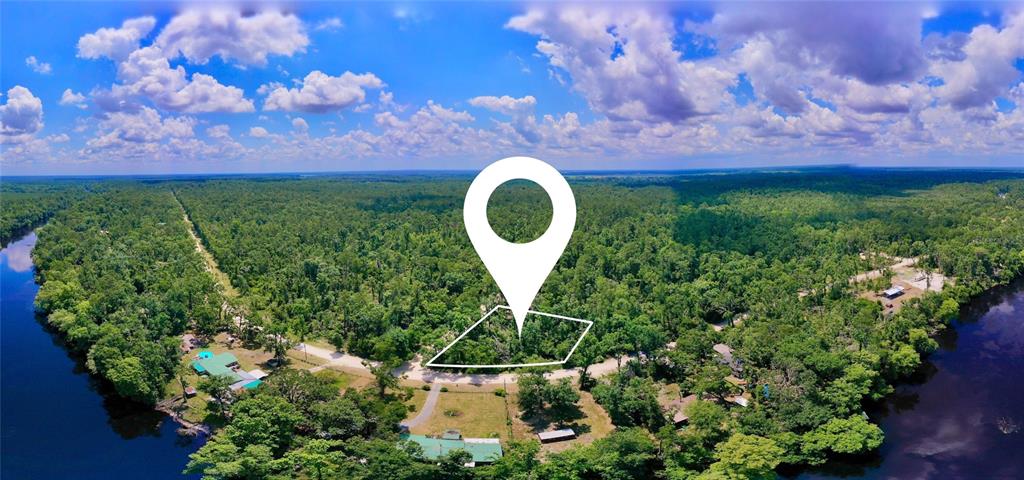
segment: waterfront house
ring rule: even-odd
[[[207,352],[203,352],[192,362],[192,366],[198,375],[221,376],[228,377],[232,382],[230,386],[232,391],[238,391],[242,389],[255,389],[262,383],[261,379],[268,375],[264,372],[258,369],[248,372],[240,369],[237,359],[232,353],[228,352],[217,354],[211,354]]]

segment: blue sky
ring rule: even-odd
[[[474,169],[508,155],[532,155],[565,169],[667,169],[834,163],[918,166],[1024,166],[1024,12],[1014,4],[674,3],[611,5],[424,3],[397,4],[361,3],[225,4],[2,2],[0,90],[2,174],[156,173]]]

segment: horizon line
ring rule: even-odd
[[[573,176],[592,175],[666,175],[701,172],[760,172],[784,170],[842,169],[861,170],[917,170],[956,171],[960,170],[985,171],[1024,172],[1024,166],[885,166],[863,165],[852,163],[821,163],[771,166],[701,167],[686,168],[600,169],[571,169],[559,170],[565,175]],[[238,171],[210,172],[152,173],[64,174],[34,174],[4,175],[0,172],[0,179],[29,179],[120,178],[209,177],[258,176],[320,176],[343,175],[347,176],[376,175],[406,176],[427,175],[448,175],[455,176],[478,173],[479,169],[454,168],[438,168],[430,169],[336,170],[246,172]]]

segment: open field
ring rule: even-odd
[[[506,398],[484,392],[472,393],[447,391],[441,393],[433,413],[425,423],[411,429],[412,434],[438,435],[449,429],[458,429],[464,437],[489,438],[500,438],[505,441],[515,438],[510,432],[508,409],[506,407]]]
[[[418,388],[414,389],[412,398],[406,401],[405,403],[409,408],[409,413],[407,418],[413,418],[421,411],[426,400],[428,392]]]
[[[568,426],[576,431],[578,436],[576,440],[546,444],[542,445],[542,452],[558,452],[563,451],[577,444],[589,444],[597,440],[608,436],[615,428],[605,410],[597,403],[589,392],[580,392],[581,399],[578,404],[584,417]],[[535,434],[540,432],[530,432]]]
[[[465,385],[445,386],[448,391],[441,392],[433,412],[426,422],[410,429],[415,434],[438,435],[449,429],[459,430],[465,437],[497,437],[504,441],[536,439],[536,434],[555,427],[539,419],[521,419],[516,391],[513,384],[505,397],[496,396],[493,387]],[[579,436],[576,440],[542,445],[543,452],[559,452],[578,444],[589,444],[610,434],[615,429],[608,415],[589,392],[580,392],[579,406],[582,417],[563,426],[573,428]],[[406,418],[411,419],[416,417],[426,397],[427,392],[417,388],[412,399],[405,404],[414,406]]]

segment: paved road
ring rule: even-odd
[[[409,420],[403,420],[400,425],[410,430],[416,427],[429,419],[436,405],[441,390],[441,385],[437,383],[433,384],[425,402],[421,410],[416,417]]]
[[[418,359],[411,362],[406,362],[393,371],[396,376],[403,377],[408,380],[435,384],[439,383],[463,385],[503,385],[507,383],[515,383],[519,376],[514,373],[480,374],[468,374],[442,371],[423,367]],[[362,363],[366,360],[359,357],[328,349],[300,343],[295,346],[295,350],[327,360],[327,365],[358,370],[370,374],[369,369]],[[593,377],[600,377],[613,373],[618,370],[619,362],[614,357],[589,366],[588,373]],[[546,375],[550,379],[571,378],[577,378],[581,372],[579,368],[553,370]],[[625,363],[632,357],[623,355],[621,362]]]

